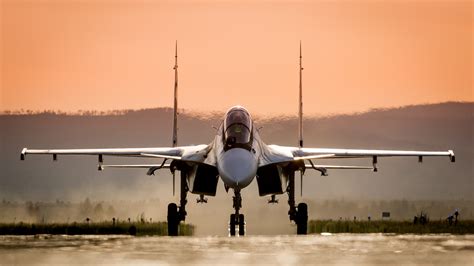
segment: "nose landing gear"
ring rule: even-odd
[[[242,205],[242,200],[241,196],[240,191],[239,189],[235,189],[234,192],[235,196],[233,198],[233,206],[235,210],[235,213],[230,215],[229,229],[231,237],[236,235],[236,228],[238,225],[238,234],[241,236],[245,235],[245,220],[244,215],[239,213],[239,211]]]

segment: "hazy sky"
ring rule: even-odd
[[[0,110],[30,109],[34,110],[57,109],[68,111],[83,109],[105,110],[131,108],[137,109],[172,105],[174,42],[178,39],[179,51],[179,99],[181,108],[204,111],[211,110],[225,110],[236,103],[245,106],[253,113],[268,114],[284,113],[297,114],[298,64],[298,42],[303,41],[305,113],[321,114],[360,111],[371,108],[453,100],[473,101],[473,1],[318,1],[284,2],[224,1],[214,2],[194,1],[30,0],[1,0],[1,79]]]

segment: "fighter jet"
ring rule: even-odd
[[[299,123],[298,146],[293,147],[274,145],[268,145],[262,140],[249,112],[242,106],[231,107],[225,114],[214,138],[209,144],[186,146],[178,146],[177,124],[178,118],[177,107],[178,78],[177,43],[175,49],[175,63],[173,68],[175,73],[174,96],[173,137],[171,147],[123,148],[89,149],[32,149],[24,148],[21,152],[21,161],[28,155],[51,155],[55,161],[58,155],[90,155],[98,157],[99,171],[108,168],[146,168],[148,176],[160,169],[170,169],[173,177],[173,194],[175,189],[175,172],[180,171],[180,199],[179,206],[175,203],[169,203],[167,213],[168,235],[177,236],[180,222],[185,221],[186,215],[187,193],[199,194],[198,203],[208,202],[206,196],[215,196],[219,178],[223,181],[226,191],[233,190],[233,207],[236,211],[230,215],[229,228],[230,236],[245,235],[245,219],[240,210],[242,203],[241,191],[256,179],[260,196],[272,196],[268,203],[276,203],[275,195],[288,194],[289,219],[296,224],[298,234],[307,234],[308,210],[306,203],[295,203],[295,176],[298,171],[302,180],[305,170],[315,170],[326,176],[329,169],[368,169],[377,172],[377,161],[379,157],[392,157],[405,156],[418,157],[419,163],[427,156],[442,156],[449,157],[452,163],[456,160],[453,150],[441,151],[418,151],[318,148],[303,148],[303,133],[302,54],[300,42],[299,71]],[[157,158],[161,163],[153,164],[139,164],[109,165],[103,164],[103,156]],[[329,165],[316,164],[316,161],[342,158],[366,158],[373,163],[369,166]]]

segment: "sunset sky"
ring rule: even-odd
[[[50,109],[67,111],[90,110],[133,109],[172,106],[174,50],[175,39],[179,47],[179,108],[201,111],[223,111],[234,105],[243,105],[256,114],[296,114],[298,94],[298,48],[300,39],[303,44],[303,78],[305,113],[314,114],[344,113],[367,110],[371,108],[448,101],[473,101],[473,1],[355,1],[302,1],[297,3],[280,1],[194,1],[30,0],[1,0],[0,111],[25,109],[38,110]]]

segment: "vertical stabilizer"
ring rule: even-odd
[[[300,40],[300,45],[299,66],[299,111],[298,115],[299,137],[299,147],[302,148],[303,146],[303,105],[302,84],[302,73],[303,69],[302,64],[302,45]],[[304,174],[302,170],[300,170],[300,194],[302,197],[303,193],[303,176]]]
[[[302,62],[302,51],[301,40],[300,42],[300,47],[299,66],[299,115],[299,123],[298,121],[299,129],[299,148],[303,147],[303,105],[302,86],[302,69],[303,71]]]
[[[177,42],[176,40],[175,49],[175,64],[173,70],[174,68],[175,73],[174,92],[174,96],[173,123],[173,127],[172,146],[175,147],[178,145],[177,132],[178,128],[177,127],[178,105],[178,64],[177,57],[178,59],[177,52]]]
[[[178,65],[177,46],[177,42],[176,40],[175,47],[175,64],[173,70],[174,68],[175,73],[174,92],[174,96],[173,117],[173,128],[172,143],[172,147],[176,147],[178,144],[178,140],[177,133],[178,129],[177,125],[178,109]],[[173,197],[175,194],[175,173],[173,170]]]

